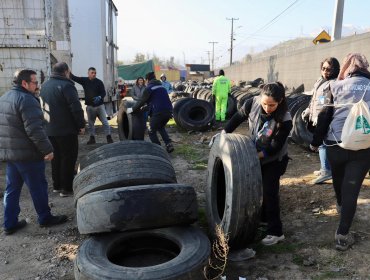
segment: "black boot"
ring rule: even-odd
[[[107,135],[107,137],[106,135],[107,143],[113,143],[113,139],[112,139],[111,135]]]
[[[87,143],[87,145],[95,144],[96,143],[95,138],[94,136],[90,136],[90,138]]]

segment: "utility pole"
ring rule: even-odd
[[[213,41],[208,43],[211,43],[213,45],[212,50],[212,71],[214,71],[214,45],[218,43],[219,42],[217,42]]]
[[[339,39],[341,39],[342,25],[343,21],[344,5],[344,0],[336,0],[336,4],[335,6],[334,13],[333,28],[332,41]]]
[[[208,56],[208,62],[210,66],[211,63],[210,54],[211,52],[210,51],[206,51],[206,52]]]
[[[230,18],[232,19],[226,18],[227,20],[231,20],[232,23],[231,28],[231,39],[230,54],[230,66],[232,65],[232,61],[233,47],[234,36],[233,29],[233,24],[234,20],[239,20],[239,18]]]

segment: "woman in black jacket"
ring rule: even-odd
[[[267,236],[261,241],[265,245],[273,245],[285,239],[282,228],[280,216],[279,196],[280,178],[285,172],[288,163],[287,146],[287,138],[292,128],[292,120],[287,106],[284,87],[280,82],[265,84],[260,95],[248,100],[234,116],[229,120],[224,129],[223,133],[232,133],[243,121],[248,120],[249,124],[249,131],[255,143],[261,165],[263,186],[262,220],[267,221]]]

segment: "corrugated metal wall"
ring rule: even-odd
[[[48,72],[45,61],[48,55],[47,44],[45,33],[45,21],[44,0],[35,0],[31,1],[25,0],[1,0],[0,3],[0,96],[11,87],[11,83],[15,70],[21,68],[31,68],[37,70],[40,78]]]

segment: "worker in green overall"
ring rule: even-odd
[[[230,94],[231,90],[231,83],[229,79],[224,76],[225,75],[223,70],[221,69],[219,72],[219,76],[214,80],[212,88],[212,93],[215,97],[215,113],[216,121],[225,121],[226,115],[228,96]]]

